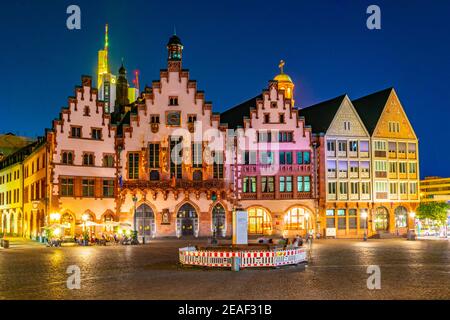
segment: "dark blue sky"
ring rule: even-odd
[[[110,48],[113,69],[117,69],[123,56],[128,70],[140,69],[142,86],[159,77],[159,69],[166,67],[166,43],[176,24],[177,33],[185,45],[183,67],[190,69],[192,78],[198,80],[199,87],[213,103],[214,111],[221,111],[258,94],[278,71],[277,65],[280,59],[286,60],[285,70],[296,82],[296,102],[302,107],[346,93],[353,99],[391,86],[395,87],[420,140],[421,175],[435,175],[450,176],[449,120],[450,116],[450,23],[450,1],[364,1],[349,0],[335,1],[269,1],[243,0],[201,1],[117,1],[16,0],[1,3],[0,8],[0,83],[1,133],[10,131],[25,135],[39,135],[56,118],[83,74],[95,75],[97,52],[103,45],[104,23],[110,24]],[[366,7],[371,4],[378,4],[382,11],[382,31],[371,31],[366,28]],[[66,28],[66,7],[71,4],[79,4],[82,12],[82,30],[70,31]]]

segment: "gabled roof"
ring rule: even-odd
[[[354,106],[367,129],[370,135],[372,135],[375,129],[391,93],[394,89],[391,87],[366,96],[360,98],[352,101]]]
[[[259,95],[244,102],[225,111],[220,114],[220,124],[228,124],[228,129],[236,129],[238,126],[243,127],[244,117],[250,117],[250,112],[251,108],[256,108],[256,100],[262,98],[262,94]]]
[[[313,133],[326,133],[332,122],[344,99],[346,96],[345,94],[334,98],[302,109],[297,110],[300,117],[304,117],[306,125],[311,126]]]

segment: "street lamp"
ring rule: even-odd
[[[364,221],[364,233],[363,240],[366,241],[367,241],[367,218],[368,216],[366,211],[362,211],[361,213],[361,217]]]
[[[61,217],[60,213],[56,212],[52,213],[50,215],[50,220],[51,224],[53,222],[58,222],[60,221],[60,217]]]
[[[136,205],[138,200],[136,196],[137,195],[133,195],[132,200],[134,204],[134,232],[133,236],[136,240],[138,239],[137,232],[137,225],[136,210],[137,212]],[[145,234],[144,236],[144,243],[145,241]]]

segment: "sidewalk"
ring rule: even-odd
[[[450,238],[446,237],[448,238],[436,236],[418,236],[417,239],[420,240],[445,240],[449,241],[450,239]]]
[[[0,250],[19,249],[28,248],[39,247],[43,247],[46,245],[33,240],[16,237],[4,237],[3,239],[7,240],[10,242],[9,247],[9,249],[5,249],[1,247],[0,246]]]

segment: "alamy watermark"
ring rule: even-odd
[[[81,28],[81,10],[79,6],[77,5],[70,5],[69,7],[68,5],[66,12],[69,16],[66,21],[66,25],[69,30],[80,30]]]
[[[79,266],[75,265],[71,265],[67,268],[66,273],[70,275],[69,276],[66,281],[67,287],[70,290],[77,290],[81,289],[81,270]]]
[[[380,290],[381,288],[381,271],[379,266],[377,265],[368,265],[366,273],[370,275],[366,281],[367,287],[370,290]]]
[[[380,30],[381,28],[381,10],[379,6],[377,5],[371,5],[367,8],[366,13],[371,15],[367,18],[367,20],[366,25],[369,30]]]

